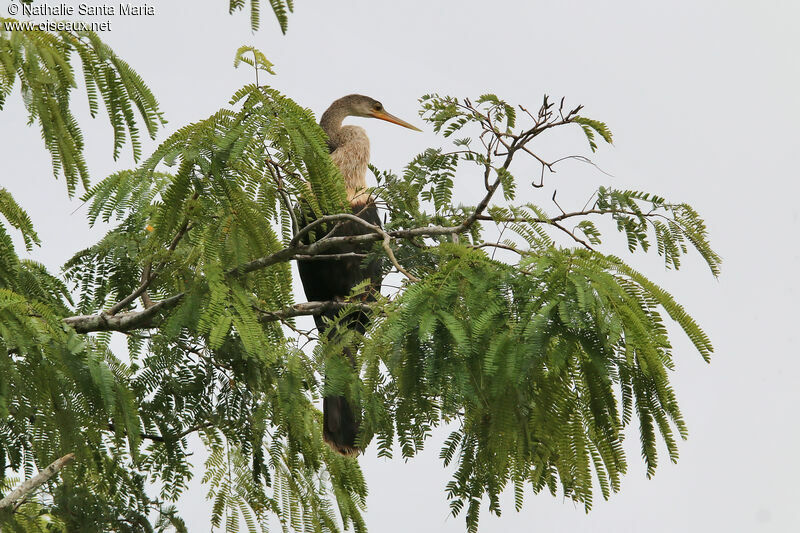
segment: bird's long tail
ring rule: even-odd
[[[354,444],[358,430],[358,425],[347,399],[343,396],[332,396],[323,398],[323,439],[335,451],[346,456],[357,456],[361,450]]]
[[[359,424],[350,405],[344,396],[328,396],[323,398],[323,440],[335,451],[346,456],[357,456],[361,451],[355,444],[359,428]],[[350,348],[344,348],[344,354],[352,363],[354,358]]]

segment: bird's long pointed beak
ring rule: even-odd
[[[393,123],[416,131],[422,131],[422,130],[403,120],[399,118],[384,111],[374,111],[372,114],[373,117]]]

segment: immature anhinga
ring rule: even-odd
[[[342,126],[342,120],[348,116],[377,118],[419,131],[416,127],[386,112],[381,103],[369,97],[353,94],[336,100],[322,115],[320,125],[327,135],[332,159],[340,171],[345,183],[348,199],[353,213],[371,224],[380,226],[380,220],[374,198],[367,192],[366,177],[369,160],[369,140],[363,128],[350,125]],[[380,290],[383,273],[378,259],[364,263],[362,256],[298,260],[298,269],[308,301],[341,301],[347,297],[355,286],[369,278],[366,300],[373,300]],[[359,422],[344,396],[330,396],[323,399],[324,440],[336,451],[345,455],[356,455],[360,451],[355,445]],[[336,236],[356,235],[370,233],[370,229],[356,222],[347,221],[340,224],[331,235]],[[363,255],[370,251],[371,244],[344,244],[334,249],[327,249],[324,255],[338,255],[352,253]],[[343,323],[349,328],[364,334],[369,320],[365,312],[357,312],[347,316]],[[333,319],[338,313],[337,309],[313,316],[321,336],[327,327],[325,319]],[[344,354],[354,365],[355,357],[348,347]]]

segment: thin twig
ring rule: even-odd
[[[143,296],[143,301],[145,308],[151,307],[153,304],[146,292],[147,288],[157,276],[157,270],[163,267],[164,263],[163,261],[154,268],[151,262],[143,269],[141,283],[133,292],[106,311],[106,315],[113,316],[126,307],[140,296]],[[179,230],[168,246],[167,251],[170,252],[174,251],[182,238],[192,228],[188,216]],[[199,196],[199,192],[195,192],[192,197],[192,201],[196,200]]]
[[[512,246],[497,242],[485,242],[479,245],[472,246],[473,248],[478,249],[486,247],[491,247],[497,249],[503,249],[512,251],[520,255],[524,255],[525,253]],[[494,259],[494,251],[491,258]]]
[[[661,213],[649,212],[642,212],[638,213],[630,210],[608,209],[594,209],[584,209],[584,210],[566,213],[546,219],[534,218],[512,217],[493,217],[489,215],[481,215],[476,219],[484,221],[491,221],[499,223],[508,222],[515,222],[524,223],[528,222],[545,223],[558,222],[572,217],[594,214],[621,214],[633,216],[642,216],[652,218],[663,218],[666,220],[671,220]]]
[[[567,214],[566,213],[561,207],[556,200],[557,189],[556,191],[555,189],[552,196],[552,200],[554,204],[558,207],[562,214],[563,215]]]
[[[368,312],[373,310],[373,305],[362,302],[334,301],[312,301],[294,305],[277,311],[266,311],[258,309],[261,314],[260,321],[265,322],[282,321],[285,319],[300,316],[319,315],[329,311],[334,311],[349,308],[356,308]]]
[[[582,245],[586,248],[590,250],[594,250],[595,249],[582,239],[576,236],[573,232],[556,222],[551,222],[551,225],[561,230],[569,235],[574,240]]]

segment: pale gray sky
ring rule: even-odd
[[[112,30],[102,37],[143,76],[159,99],[170,122],[159,139],[190,121],[202,118],[224,105],[237,88],[251,80],[251,71],[232,69],[233,52],[242,44],[256,45],[274,63],[278,75],[267,81],[319,115],[333,99],[355,91],[378,98],[393,113],[418,124],[416,99],[429,91],[471,97],[487,91],[536,108],[543,92],[585,105],[585,115],[606,121],[615,133],[615,147],[602,147],[594,160],[614,178],[573,163],[549,179],[568,200],[602,184],[655,192],[672,200],[690,202],[707,219],[713,243],[724,260],[722,278],[716,282],[698,260],[688,260],[680,272],[667,272],[658,260],[635,261],[657,282],[668,288],[709,333],[717,350],[711,365],[706,365],[682,335],[675,336],[676,372],[671,376],[691,434],[676,466],[663,457],[654,479],[645,480],[636,433],[628,433],[629,471],[618,493],[586,515],[580,507],[546,494],[528,496],[521,514],[506,497],[502,519],[483,513],[481,532],[545,530],[579,532],[800,531],[798,437],[800,354],[798,343],[798,187],[796,154],[800,151],[799,5],[796,1],[542,1],[351,1],[297,0],[287,36],[282,36],[265,5],[261,31],[251,34],[245,14],[228,16],[224,0],[156,2],[154,17],[112,17]],[[0,181],[29,211],[45,244],[31,255],[54,269],[101,233],[87,230],[77,201],[67,202],[63,180],[55,183],[37,129],[28,127],[17,94],[0,114]],[[429,440],[427,451],[410,462],[378,460],[370,449],[361,460],[370,488],[367,521],[372,532],[464,531],[463,517],[449,519],[444,487],[449,478],[437,457],[442,436]],[[372,140],[373,164],[397,170],[423,148],[443,142],[431,132],[416,134],[386,124],[362,121]],[[112,161],[109,126],[103,119],[83,122],[91,171],[96,179],[132,163]],[[182,502],[192,531],[208,531],[208,505],[201,490],[193,489]],[[562,154],[584,150],[577,131],[541,145],[545,153]],[[546,205],[548,199],[531,189],[524,198]]]

